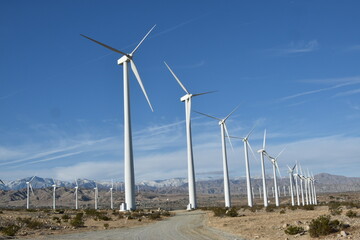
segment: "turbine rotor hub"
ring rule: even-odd
[[[127,62],[131,60],[132,58],[132,56],[130,55],[126,55],[122,56],[119,60],[118,58],[118,65],[121,65],[125,62]]]
[[[184,95],[184,96],[180,98],[181,102],[183,102],[192,98],[193,95],[191,94],[188,94]]]

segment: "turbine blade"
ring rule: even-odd
[[[231,147],[234,152],[234,149],[231,141],[229,135],[225,122],[223,123],[224,125],[225,132],[227,136]]]
[[[285,146],[280,153],[279,153],[275,159],[276,159],[283,153],[286,148]]]
[[[29,183],[32,182],[35,177],[34,175],[29,182]]]
[[[230,115],[231,115],[238,109],[240,105],[238,105],[238,106],[234,108],[235,109],[231,111],[233,112],[229,112],[231,113],[227,115],[224,119],[224,121],[228,120],[226,119],[230,117]]]
[[[280,177],[281,178],[282,178],[278,165],[276,160],[275,162],[275,165]]]
[[[112,189],[114,187],[114,183],[112,178]]]
[[[182,88],[187,94],[191,94],[189,92],[181,82],[179,79],[168,65],[164,60],[164,62],[165,64],[173,76]]]
[[[187,110],[186,108],[187,112],[187,117],[186,121],[188,124],[191,120],[191,98],[189,98],[188,101],[185,102],[186,106],[187,104]]]
[[[29,183],[30,188],[33,194],[34,195],[35,195],[31,184]]]
[[[197,111],[193,111],[195,112],[202,115],[206,116],[210,118],[212,118],[216,120],[221,121],[222,119],[214,117],[210,115],[205,114]]]
[[[233,136],[229,136],[229,138],[239,139],[243,140],[244,138]]]
[[[248,145],[251,152],[256,161],[260,161],[259,160],[256,156],[249,142],[250,141],[247,141],[247,145]]]
[[[192,95],[193,97],[202,95],[216,92],[218,91],[210,91],[208,92],[207,92],[195,94]]]
[[[287,164],[287,166],[289,170],[289,172],[292,172],[292,170]]]
[[[131,67],[134,74],[143,92],[143,94],[144,94],[147,101],[153,113],[153,111],[154,111],[152,106],[148,97],[145,89],[142,82],[139,74],[135,64],[133,60],[131,59],[130,58]]]
[[[252,133],[256,126],[255,125],[247,135],[245,138],[248,139],[249,137]]]
[[[296,166],[296,163],[292,169],[293,172]]]
[[[78,186],[78,182],[76,178],[75,181],[77,188]]]
[[[94,42],[107,48],[115,52],[119,53],[123,55],[127,55],[127,54],[121,51],[107,45],[91,38],[86,36],[82,34],[79,34],[82,36]]]
[[[266,141],[266,128],[264,131],[263,145],[263,149],[265,149]]]
[[[0,179],[0,184],[1,182],[4,186],[5,185],[3,181]]]
[[[130,55],[132,55],[136,52],[139,47],[151,32],[155,27],[157,25],[154,25],[143,38],[131,53]]]

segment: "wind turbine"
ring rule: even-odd
[[[110,188],[110,192],[111,204],[111,209],[113,209],[113,191],[114,183],[112,178],[112,184]]]
[[[307,187],[309,202],[311,205],[314,204],[313,201],[312,191],[311,188],[312,190],[311,182],[311,178],[308,168],[307,170]]]
[[[91,38],[81,34],[84,37],[113,51],[124,55],[117,61],[118,65],[123,65],[123,73],[124,95],[124,170],[125,192],[125,202],[122,207],[123,210],[136,210],[135,193],[135,187],[134,164],[133,159],[132,136],[131,126],[130,103],[130,98],[128,68],[128,64],[130,61],[131,68],[139,84],[152,111],[153,109],[142,82],[136,66],[133,60],[133,56],[136,51],[154,28],[154,25],[147,34],[143,38],[130,54],[128,54],[109,46]]]
[[[314,177],[313,172],[311,175],[312,187],[314,200],[314,204],[317,205],[317,198],[315,185],[315,181],[316,181]]]
[[[296,163],[296,173],[292,176],[295,176],[295,182],[296,186],[295,184],[296,189],[297,205],[300,206],[300,201],[299,192],[299,188],[298,179],[300,179],[300,176],[298,170],[298,163]]]
[[[95,210],[99,209],[98,208],[98,190],[97,183],[95,183],[96,187],[95,185],[94,192],[94,196]]]
[[[53,190],[53,210],[57,209],[56,208],[56,187],[57,187],[56,183],[54,179],[52,179],[53,181],[53,186],[52,184]]]
[[[227,158],[225,135],[229,138],[229,140],[230,144],[232,147],[225,121],[236,111],[239,106],[238,106],[224,118],[222,119],[214,117],[213,116],[202,113],[195,111],[197,113],[208,117],[219,121],[218,123],[220,127],[221,131],[222,150],[223,164],[224,184],[225,207],[231,207],[231,200],[229,182]]]
[[[267,207],[268,205],[268,196],[266,184],[265,166],[264,163],[264,156],[268,154],[267,153],[265,149],[266,141],[266,128],[264,131],[263,144],[263,145],[262,149],[258,150],[258,153],[260,153],[261,160],[262,174],[263,192],[264,207]]]
[[[33,189],[31,183],[35,177],[34,175],[29,182],[28,180],[26,183],[27,187],[27,209],[29,209],[30,197],[30,188],[31,190],[34,195]]]
[[[300,183],[301,195],[302,203],[303,207],[305,205],[304,196],[303,182],[304,178],[300,164],[299,163],[300,173],[299,177],[300,179]]]
[[[75,209],[78,209],[78,182],[76,178],[75,181],[75,185],[76,183],[75,190],[75,194],[74,192],[75,198]]]
[[[242,140],[244,144],[245,163],[246,169],[246,174],[247,190],[248,206],[251,207],[253,206],[253,198],[251,182],[250,174],[250,170],[248,153],[248,149],[249,147],[251,151],[255,159],[256,159],[255,155],[252,149],[248,139],[252,132],[253,132],[254,128],[243,138],[233,137],[230,138],[237,138]]]
[[[309,177],[308,173],[307,175],[304,175],[305,183],[305,188],[306,200],[306,204],[309,205],[309,204],[311,205],[312,204],[310,190]]]
[[[278,167],[277,160],[278,158],[282,153],[285,149],[285,148],[277,155],[278,156],[274,158],[269,155],[268,156],[268,157],[271,162],[273,166],[273,172],[274,182],[275,196],[275,200],[276,206],[279,206],[279,195],[278,191],[277,180],[276,171],[278,171],[280,178],[281,176],[281,175],[280,171]]]
[[[164,62],[168,69],[171,73],[182,89],[184,90],[186,94],[182,97],[181,96],[180,101],[185,103],[185,114],[186,124],[187,144],[187,148],[188,170],[188,184],[189,198],[189,202],[187,206],[187,210],[195,209],[197,208],[196,193],[195,175],[194,166],[193,153],[192,144],[191,121],[191,105],[192,97],[196,97],[197,96],[206,94],[211,92],[200,93],[196,94],[191,94],[185,87],[166,62]]]
[[[290,187],[291,201],[293,207],[295,205],[294,200],[293,185],[293,173],[296,166],[296,163],[293,168],[291,168],[288,166],[287,166],[289,170]]]

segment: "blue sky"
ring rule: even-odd
[[[219,117],[224,117],[240,103],[239,110],[227,121],[230,135],[243,136],[256,126],[250,141],[254,149],[260,149],[264,128],[268,131],[268,152],[275,156],[286,145],[287,149],[279,159],[282,175],[286,175],[286,166],[298,161],[315,174],[322,172],[350,176],[359,176],[360,136],[359,122],[360,118],[360,34],[358,30],[360,2],[354,1],[212,1],[0,1],[0,110],[0,179],[10,180],[33,175],[63,179],[83,178],[102,179],[123,179],[123,118],[122,67],[115,64],[120,56],[80,36],[84,34],[125,52],[130,52],[153,25],[158,25],[136,53],[134,58],[155,112],[151,112],[133,74],[130,75],[136,181],[187,176],[184,106],[179,100],[184,93],[162,62],[167,62],[189,90],[194,93],[216,90],[218,92],[193,99],[193,109]],[[196,173],[198,177],[222,177],[220,130],[216,122],[193,113],[193,138]],[[230,178],[245,176],[242,142],[233,141],[234,151],[229,149]],[[251,171],[253,176],[260,176],[260,162],[251,158]],[[267,161],[267,172],[270,173],[270,165]]]

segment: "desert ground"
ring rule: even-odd
[[[104,209],[95,211],[91,209],[81,210],[62,209],[54,211],[50,209],[39,209],[27,211],[22,208],[12,209],[2,209],[0,213],[0,239],[12,238],[4,230],[11,222],[20,227],[14,237],[22,239],[64,239],[59,235],[82,233],[75,239],[87,239],[86,234],[90,232],[92,237],[94,231],[103,234],[119,230],[129,232],[128,229],[134,229],[134,236],[142,236],[139,232],[143,232],[146,228],[148,233],[152,228],[154,235],[158,227],[164,236],[171,231],[174,235],[169,239],[182,239],[189,234],[194,234],[200,239],[304,239],[360,239],[360,193],[356,192],[325,194],[319,195],[319,205],[314,207],[296,208],[291,208],[289,204],[290,200],[288,197],[282,197],[281,206],[277,208],[272,206],[267,209],[263,208],[261,199],[257,198],[255,207],[251,208],[245,207],[246,203],[245,198],[233,196],[234,209],[238,215],[232,217],[225,214],[221,216],[215,216],[215,209],[224,209],[221,195],[211,196],[203,195],[199,196],[199,205],[202,209],[186,213],[182,211],[173,211],[174,208],[180,208],[187,196],[177,194],[158,197],[157,204],[165,206],[163,211],[155,208],[129,213],[121,213],[117,210],[108,210]],[[311,221],[323,215],[329,215],[332,220],[338,220],[345,228],[326,236],[315,238],[310,237],[309,228]],[[285,230],[292,226],[302,227],[304,231],[294,235],[285,234]],[[83,225],[76,225],[76,216],[80,213]],[[210,234],[210,238],[202,238],[198,236]],[[170,228],[174,223],[178,227],[174,230]],[[189,225],[192,221],[198,224],[191,224],[191,230]],[[347,216],[351,209],[352,216]],[[229,236],[237,236],[234,238],[226,238]],[[213,232],[218,230],[218,236]],[[270,198],[270,205],[274,200]],[[106,238],[110,239],[120,239],[118,238]],[[190,236],[184,239],[191,239]],[[54,238],[50,236],[60,236]]]

